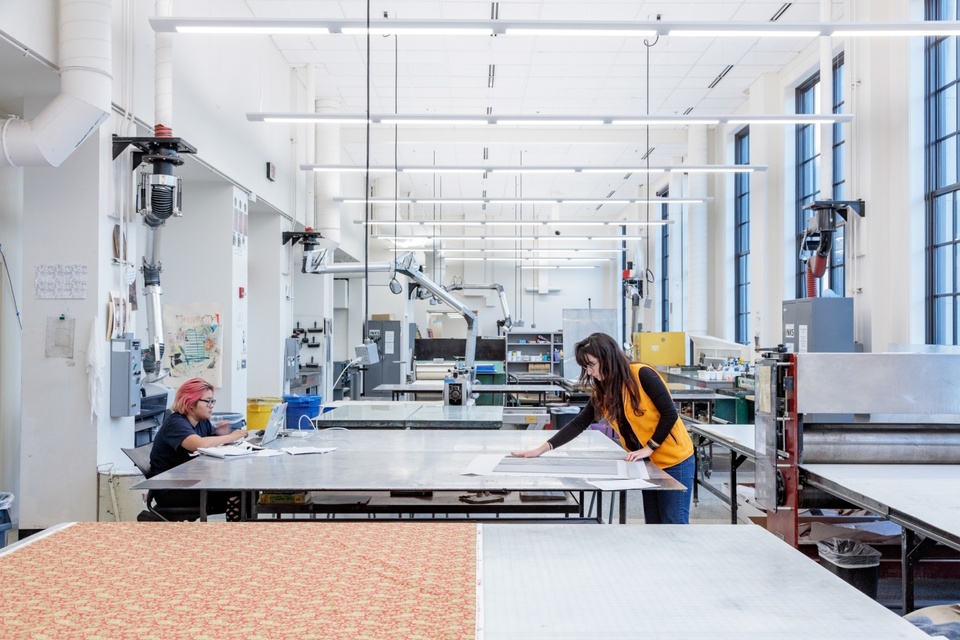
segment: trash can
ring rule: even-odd
[[[307,394],[303,395],[293,394],[283,395],[283,401],[287,403],[286,424],[286,429],[312,429],[313,425],[311,419],[316,417],[320,414],[322,399],[322,395],[313,395]]]
[[[265,429],[273,408],[282,402],[282,398],[278,397],[254,397],[247,400],[247,429],[252,431]]]
[[[576,406],[564,406],[560,407],[554,407],[550,409],[551,417],[551,429],[557,430],[563,427],[579,414],[581,408]]]
[[[823,566],[849,584],[872,598],[876,600],[878,590],[879,568],[881,553],[873,548],[853,540],[838,538],[831,538],[817,543],[819,557]]]

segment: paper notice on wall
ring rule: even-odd
[[[87,266],[75,264],[55,264],[53,265],[37,265],[35,269],[35,295],[37,299],[87,299]]]
[[[384,355],[393,355],[395,352],[395,331],[384,331]]]
[[[798,329],[798,346],[797,353],[808,353],[808,326],[801,324]]]

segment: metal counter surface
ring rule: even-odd
[[[689,422],[686,425],[689,430],[709,440],[750,458],[755,458],[755,424],[706,424]]]
[[[499,406],[441,406],[412,402],[378,403],[359,402],[345,404],[322,414],[313,420],[317,428],[342,427],[364,429],[432,429],[439,428],[472,429],[480,428],[499,429],[503,421],[503,408]]]
[[[481,525],[482,603],[478,614],[479,636],[489,640],[504,638],[544,639],[575,638],[702,638],[744,640],[835,638],[874,640],[910,638],[921,639],[929,636],[761,528],[756,526],[700,525],[627,526],[579,528],[561,525],[485,525]],[[652,600],[647,604],[640,602],[646,592]]]
[[[805,476],[805,482],[883,516],[914,531],[922,533],[954,548],[960,550],[960,505],[956,498],[960,493],[960,465],[816,464],[800,464]]]
[[[274,491],[328,490],[351,491],[414,490],[459,491],[508,490],[541,490],[596,491],[585,479],[536,476],[483,476],[463,475],[462,471],[481,453],[508,453],[534,448],[547,439],[542,431],[398,430],[390,431],[334,429],[275,441],[271,447],[300,446],[337,447],[332,453],[267,457],[246,456],[227,460],[202,456],[138,484],[137,489],[179,488],[197,490]],[[577,456],[623,460],[624,451],[609,439],[595,431],[587,431],[562,448],[562,452]],[[661,489],[683,489],[670,476],[647,461],[645,465],[651,482]],[[638,466],[627,464],[628,468],[638,472]]]

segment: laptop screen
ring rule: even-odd
[[[286,413],[287,403],[281,403],[274,406],[272,410],[259,445],[265,445],[271,442],[277,438],[281,430],[284,426]]]

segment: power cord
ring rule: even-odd
[[[0,258],[3,262],[4,269],[6,273],[10,288],[11,294],[15,308],[15,312],[21,332],[23,328],[19,309],[13,286],[12,280],[6,258],[2,251],[2,245],[0,245]]]

